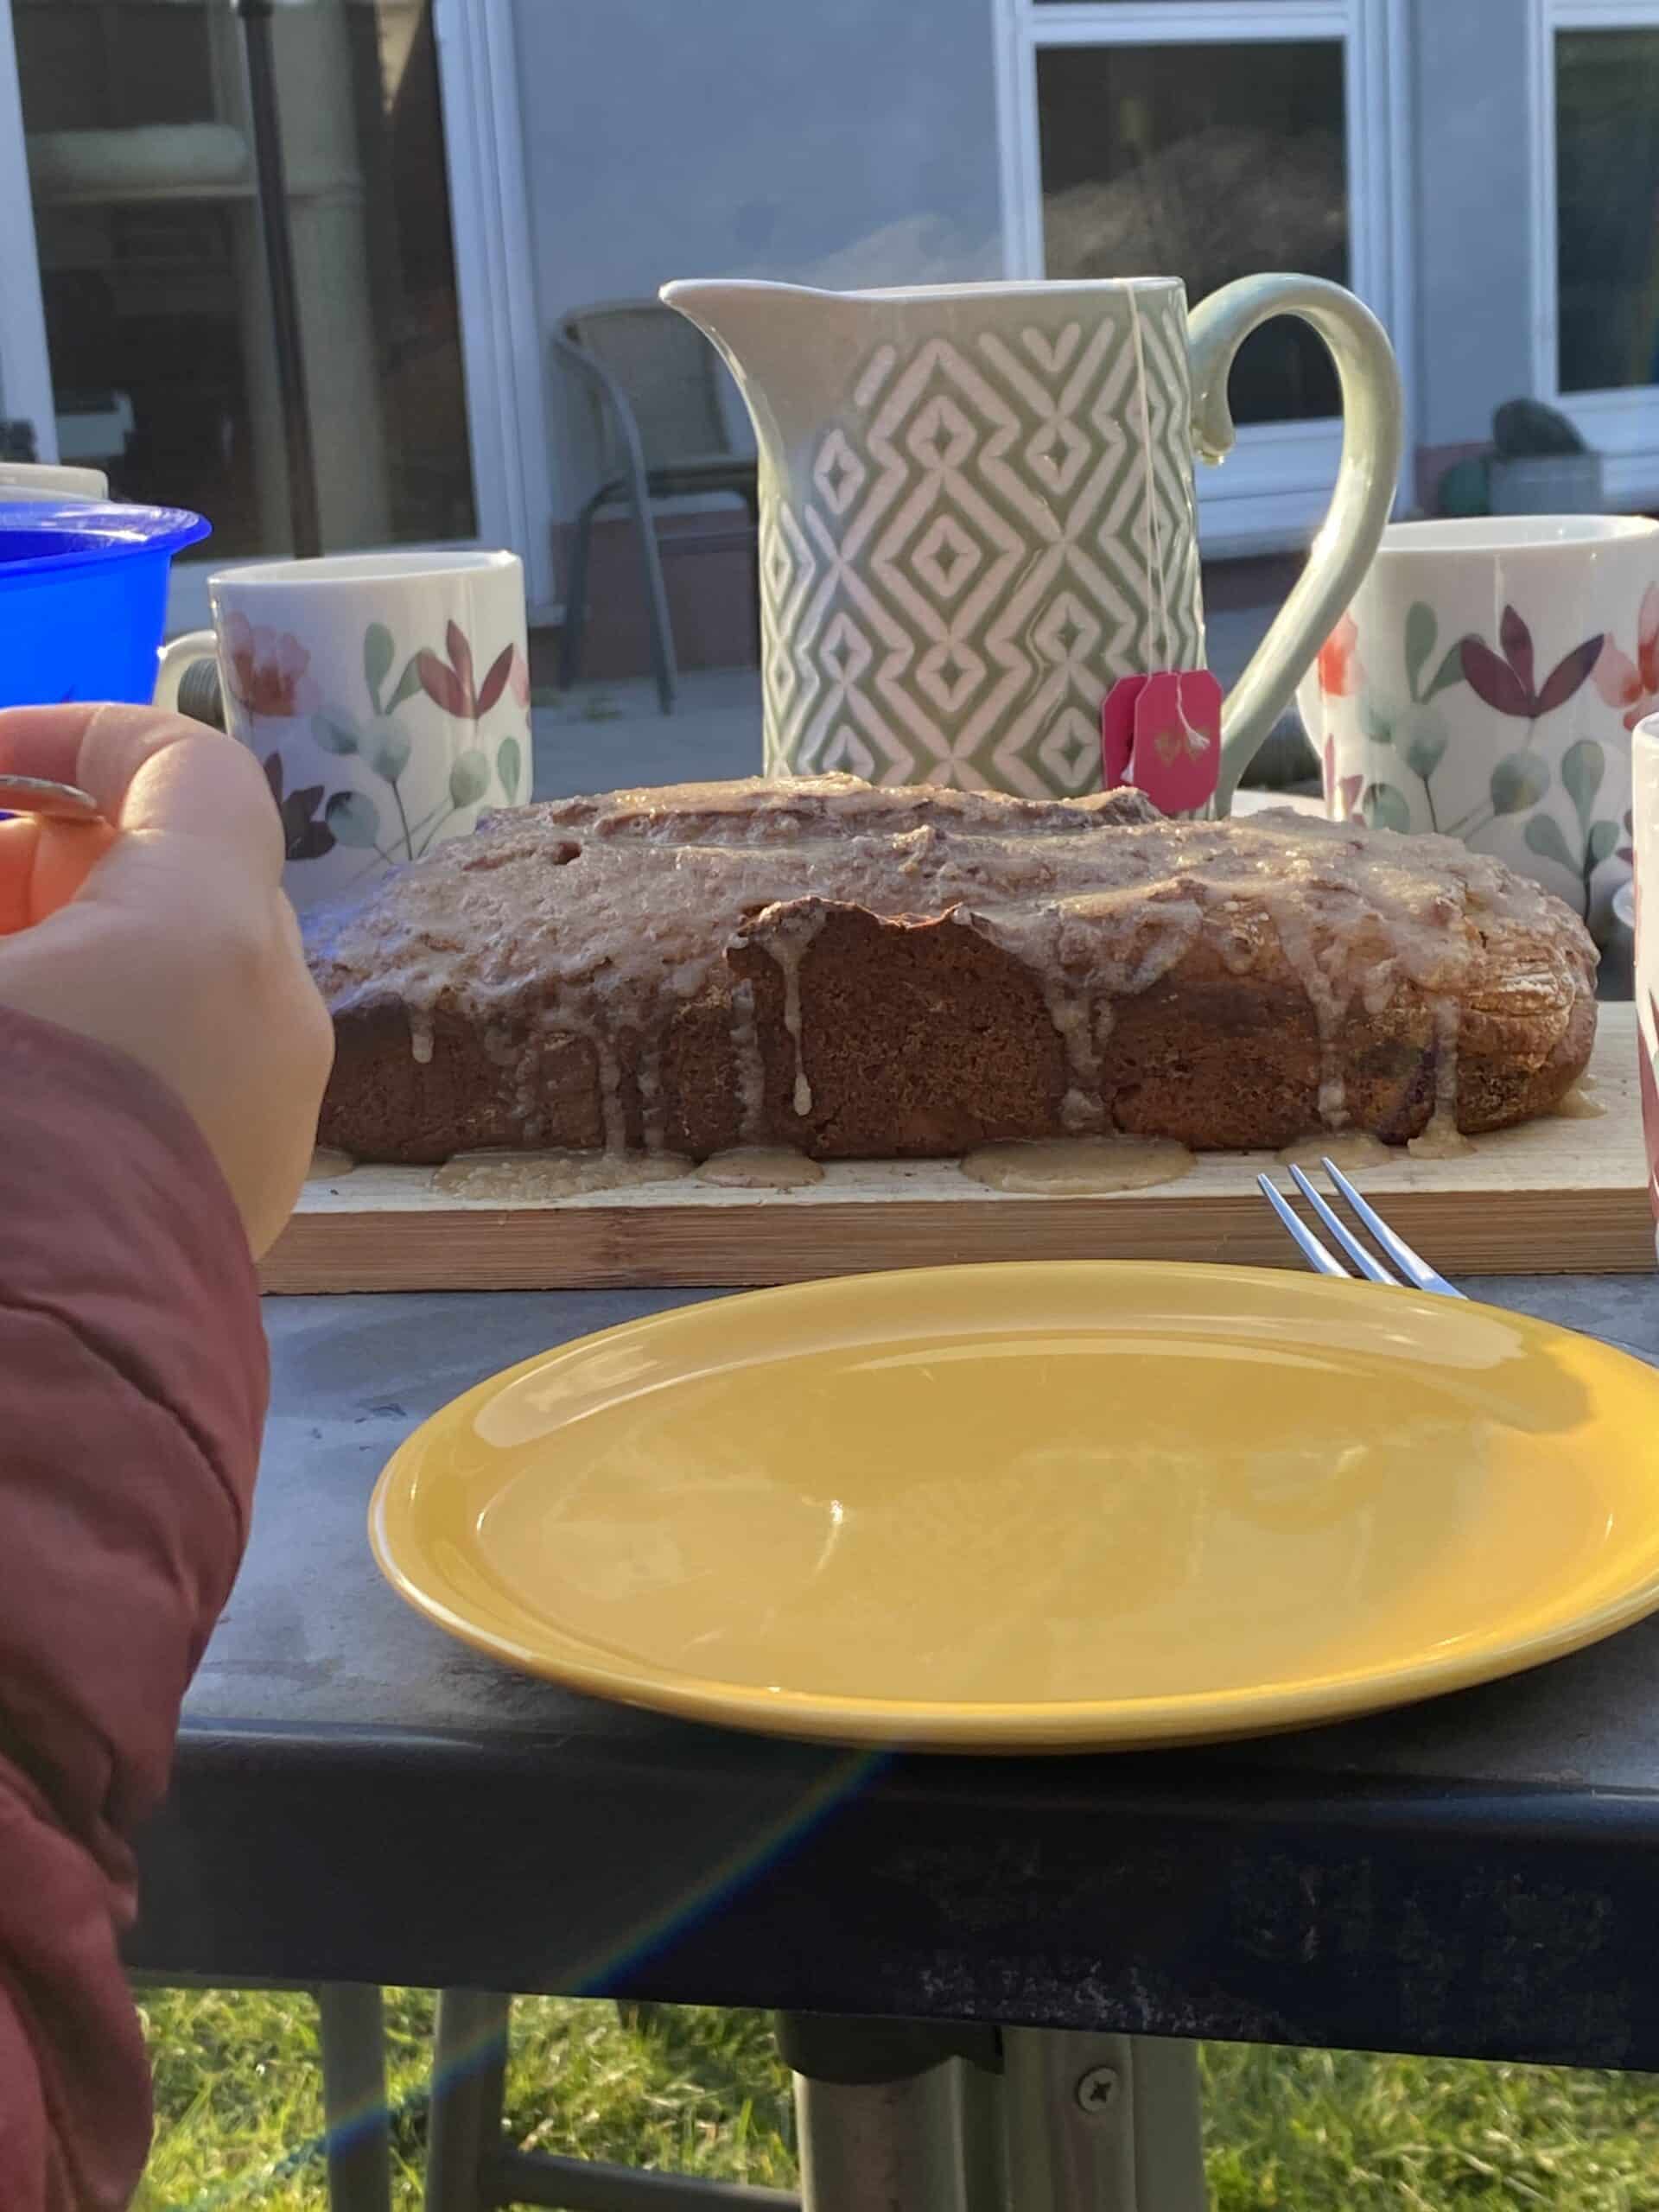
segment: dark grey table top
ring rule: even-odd
[[[1573,1658],[1501,1684],[1363,1722],[1211,1751],[1079,1759],[868,1758],[698,1728],[569,1694],[472,1656],[408,1611],[375,1573],[363,1532],[368,1492],[391,1448],[423,1417],[480,1376],[557,1341],[678,1301],[675,1294],[549,1294],[273,1300],[274,1400],[250,1558],[188,1702],[172,1799],[143,1841],[144,1913],[130,1955],[144,1969],[214,1975],[354,1979],[647,1994],[673,1999],[1659,2066],[1659,1618]],[[1633,1277],[1508,1279],[1473,1289],[1659,1359],[1659,1281]]]

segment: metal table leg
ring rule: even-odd
[[[390,2212],[391,2198],[389,2120],[386,2094],[382,1993],[378,1985],[322,1984],[317,1991],[330,2212]]]
[[[959,2066],[965,2212],[1007,2212],[1006,2180],[1006,2150],[1002,2081],[999,2075],[977,2064],[965,2063]]]
[[[999,2063],[996,2033],[989,2029],[785,2014],[778,2022],[780,2050],[794,2075],[804,2212],[1001,2212],[1000,2136],[991,2083],[974,2078],[994,2071]]]
[[[797,2075],[795,2087],[804,2212],[968,2212],[960,2062],[950,2061],[907,2080],[862,2085],[821,2082]]]
[[[1003,2032],[1003,2088],[1008,2212],[1205,2212],[1208,2200],[1202,2157],[1201,2113],[1196,2047],[1189,2043],[1116,2035],[1014,2030]]]
[[[1206,2212],[1197,2054],[1192,2044],[1111,2035],[935,2027],[928,2024],[785,2016],[779,2020],[780,2048],[795,2073],[805,2212]]]
[[[507,2200],[493,2193],[486,2178],[489,2164],[500,2145],[511,1997],[496,1993],[448,1988],[438,1998],[423,2203],[426,2212],[489,2212]]]

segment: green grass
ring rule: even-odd
[[[1210,2176],[1216,2212],[1659,2212],[1659,2081],[1634,2075],[1213,2045],[1204,2050]],[[528,2146],[783,2187],[795,2180],[788,2085],[762,2015],[664,2007],[626,2026],[610,2005],[524,1999],[516,2006],[507,2117],[515,2140]],[[325,2212],[314,2012],[306,1998],[289,1994],[148,1992],[143,2003],[156,2075],[158,2132],[141,2212],[208,2212],[209,2207],[258,2206],[262,2212]],[[431,2016],[429,1995],[401,1989],[387,1993],[397,2212],[418,2207]]]

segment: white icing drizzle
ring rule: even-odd
[[[813,1111],[813,1091],[805,1071],[800,969],[806,953],[823,923],[823,912],[817,911],[806,914],[790,916],[768,938],[765,948],[780,969],[785,990],[784,1023],[793,1048],[794,1074],[791,1103],[797,1118],[804,1118]]]
[[[1437,998],[1433,1004],[1435,1050],[1435,1090],[1430,1118],[1422,1133],[1408,1141],[1408,1149],[1415,1156],[1430,1159],[1457,1157],[1474,1150],[1471,1142],[1459,1132],[1457,1116],[1459,1063],[1462,1009],[1459,1001],[1448,995]]]
[[[731,993],[731,1038],[736,1071],[740,1133],[744,1146],[757,1146],[764,1133],[766,1101],[765,1065],[760,1042],[754,986],[747,977],[740,977],[734,982]]]
[[[806,1187],[823,1181],[823,1167],[791,1147],[744,1146],[712,1155],[696,1170],[696,1179],[719,1187],[786,1190]]]
[[[653,1154],[664,1150],[666,1135],[666,1109],[663,1093],[661,1031],[652,1030],[645,1033],[640,1039],[636,1070],[636,1082],[640,1104],[642,1136],[645,1150]]]
[[[1347,1173],[1370,1166],[1388,1165],[1398,1155],[1370,1132],[1351,1128],[1338,1132],[1318,1132],[1281,1149],[1276,1157],[1286,1165],[1297,1165],[1306,1170],[1315,1170],[1326,1156]]]
[[[1596,1090],[1593,1077],[1584,1076],[1568,1090],[1552,1110],[1559,1117],[1570,1119],[1602,1118],[1608,1109]]]
[[[1348,1118],[1341,1050],[1341,1031],[1348,1015],[1355,976],[1339,969],[1333,978],[1322,957],[1312,913],[1297,899],[1269,895],[1268,909],[1284,957],[1306,995],[1314,1018],[1320,1058],[1317,1105],[1321,1125],[1332,1131],[1343,1128]]]
[[[410,1007],[408,1013],[411,1056],[416,1064],[424,1066],[430,1064],[434,1055],[435,1041],[435,1026],[429,1013]]]
[[[597,1055],[601,1110],[606,1153],[618,1156],[626,1151],[626,1123],[622,1093],[623,1077],[621,1063],[607,1026],[601,1021],[594,1023],[587,1033]]]
[[[535,1205],[601,1191],[683,1179],[690,1172],[690,1161],[664,1154],[613,1151],[487,1149],[457,1154],[433,1173],[432,1189],[461,1199]]]
[[[1101,1059],[1093,1008],[1088,991],[1074,988],[1064,976],[1057,972],[1043,976],[1045,1005],[1065,1049],[1070,1082],[1061,1103],[1061,1122],[1069,1135],[1079,1136],[1100,1131],[1106,1124],[1106,1110],[1101,1087]]]
[[[1168,1183],[1185,1174],[1195,1163],[1188,1148],[1172,1140],[1119,1135],[1010,1142],[981,1147],[968,1154],[960,1163],[964,1175],[988,1186],[1012,1193],[1058,1198],[1099,1195]]]

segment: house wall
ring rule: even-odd
[[[1531,389],[1533,296],[1530,230],[1533,209],[1528,29],[1516,0],[1412,0],[1412,89],[1414,119],[1416,190],[1412,225],[1417,302],[1416,428],[1426,479],[1438,475],[1437,462],[1487,441],[1494,407]]]
[[[537,305],[544,328],[584,302],[648,296],[672,276],[743,274],[843,286],[999,274],[1001,253],[990,0],[836,0],[833,6],[779,5],[779,0],[612,0],[588,8],[517,0],[517,24]],[[588,489],[586,460],[556,394],[553,409],[563,508],[569,513]]]

